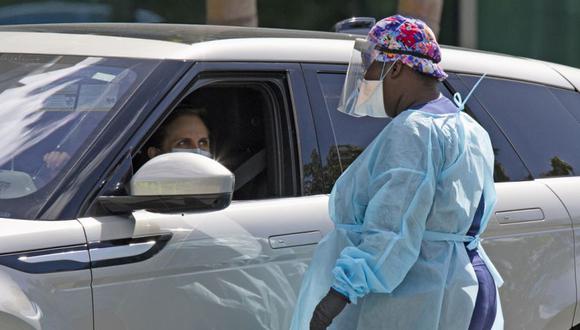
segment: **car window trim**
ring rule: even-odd
[[[324,106],[326,116],[323,118],[316,117],[321,115],[315,115],[313,109],[312,111],[315,118],[316,135],[318,140],[318,148],[321,161],[323,157],[322,150],[330,150],[333,145],[336,151],[341,169],[341,173],[345,170],[342,166],[340,155],[338,148],[338,142],[336,138],[336,134],[330,113],[329,113],[324,100],[323,92],[318,79],[319,74],[346,74],[348,66],[347,64],[309,63],[301,63],[308,92],[310,105],[312,109],[322,106]],[[330,180],[323,176],[324,186],[332,186],[335,182],[327,182]],[[322,132],[332,132],[332,135],[325,134]]]
[[[176,61],[161,61],[149,77],[171,75],[164,78],[170,78],[162,82],[154,79],[145,79],[131,97],[123,104],[123,108],[108,122],[89,145],[74,165],[67,173],[63,181],[46,200],[44,206],[35,218],[39,220],[64,220],[73,219],[83,213],[85,202],[103,183],[102,179],[110,164],[117,164],[118,151],[123,147],[124,143],[131,135],[131,131],[137,127],[141,121],[145,119],[149,110],[155,106],[186,71],[190,64]],[[127,121],[130,125],[125,124],[121,130],[115,123],[119,122],[119,118],[126,118],[130,114],[124,109],[128,106],[138,106],[137,115]],[[148,94],[152,98],[145,101],[136,96]],[[155,93],[147,92],[153,89]],[[120,130],[123,134],[118,134]]]
[[[83,199],[72,218],[78,218],[91,215],[92,204],[105,188],[118,182],[111,183],[111,179],[115,178],[114,174],[120,168],[132,169],[131,164],[126,162],[137,152],[135,141],[143,137],[143,128],[154,124],[159,114],[164,107],[170,106],[174,106],[178,103],[172,101],[183,91],[196,74],[194,62],[183,62],[183,70],[179,72],[173,81],[166,82],[167,86],[167,90],[157,99],[152,102],[143,113],[141,118],[137,118],[135,123],[132,128],[124,132],[122,137],[118,138],[110,153],[113,159],[106,164],[105,170],[97,174],[99,178],[94,185],[91,186],[90,191]]]
[[[121,152],[117,156],[115,164],[108,169],[106,178],[94,194],[84,202],[83,206],[77,217],[95,216],[95,212],[104,215],[97,205],[96,198],[112,188],[120,182],[113,182],[123,180],[126,176],[118,171],[125,172],[132,169],[130,161],[139,148],[140,143],[151,137],[154,128],[166,119],[169,114],[167,108],[173,108],[188,95],[195,90],[217,81],[231,81],[232,73],[246,74],[239,78],[247,81],[247,73],[264,74],[279,74],[300,71],[297,63],[262,63],[246,62],[242,63],[220,62],[195,62],[192,66],[159,104],[150,113],[147,118],[136,130]],[[294,129],[295,135],[291,140],[294,149],[300,150],[298,141],[298,129],[296,125]],[[287,99],[289,108],[286,112],[291,112],[292,119],[296,122],[296,111],[292,107],[292,99]],[[300,180],[295,180],[298,185],[298,194],[300,194],[302,184]],[[292,173],[300,172],[299,178],[302,177],[301,166]],[[291,85],[288,81],[288,91],[282,89],[282,92],[291,92]],[[301,164],[298,154],[293,162]],[[213,72],[212,77],[207,77],[207,72]]]

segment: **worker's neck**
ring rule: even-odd
[[[406,108],[415,108],[422,105],[434,100],[438,98],[440,94],[436,86],[432,88],[417,89],[415,93],[411,94],[408,102],[409,106]]]
[[[401,101],[399,104],[402,106],[401,111],[419,108],[428,103],[438,98],[440,94],[438,87],[439,87],[439,83],[437,80],[425,77],[420,74],[413,71],[409,70],[409,74],[404,77],[402,84],[408,87],[401,87],[406,92],[401,95]]]

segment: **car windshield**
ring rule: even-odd
[[[157,62],[149,61],[113,58],[49,55],[11,54],[0,54],[0,128],[2,135],[0,142],[0,217],[20,217],[30,213],[24,211],[39,206],[46,198],[51,186],[57,184],[59,180],[86,148],[107,118],[113,115],[129,96],[133,93],[145,76],[151,72]]]

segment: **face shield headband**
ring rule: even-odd
[[[358,51],[361,54],[363,63],[365,70],[375,61],[380,53],[389,54],[403,55],[407,55],[428,60],[434,63],[438,63],[435,59],[425,54],[419,52],[397,49],[390,49],[383,45],[374,43],[365,39],[356,39],[354,46],[354,51]]]

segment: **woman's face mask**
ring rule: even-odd
[[[186,152],[199,154],[205,156],[209,158],[213,158],[212,154],[209,151],[198,148],[173,148],[172,147],[171,152]]]

